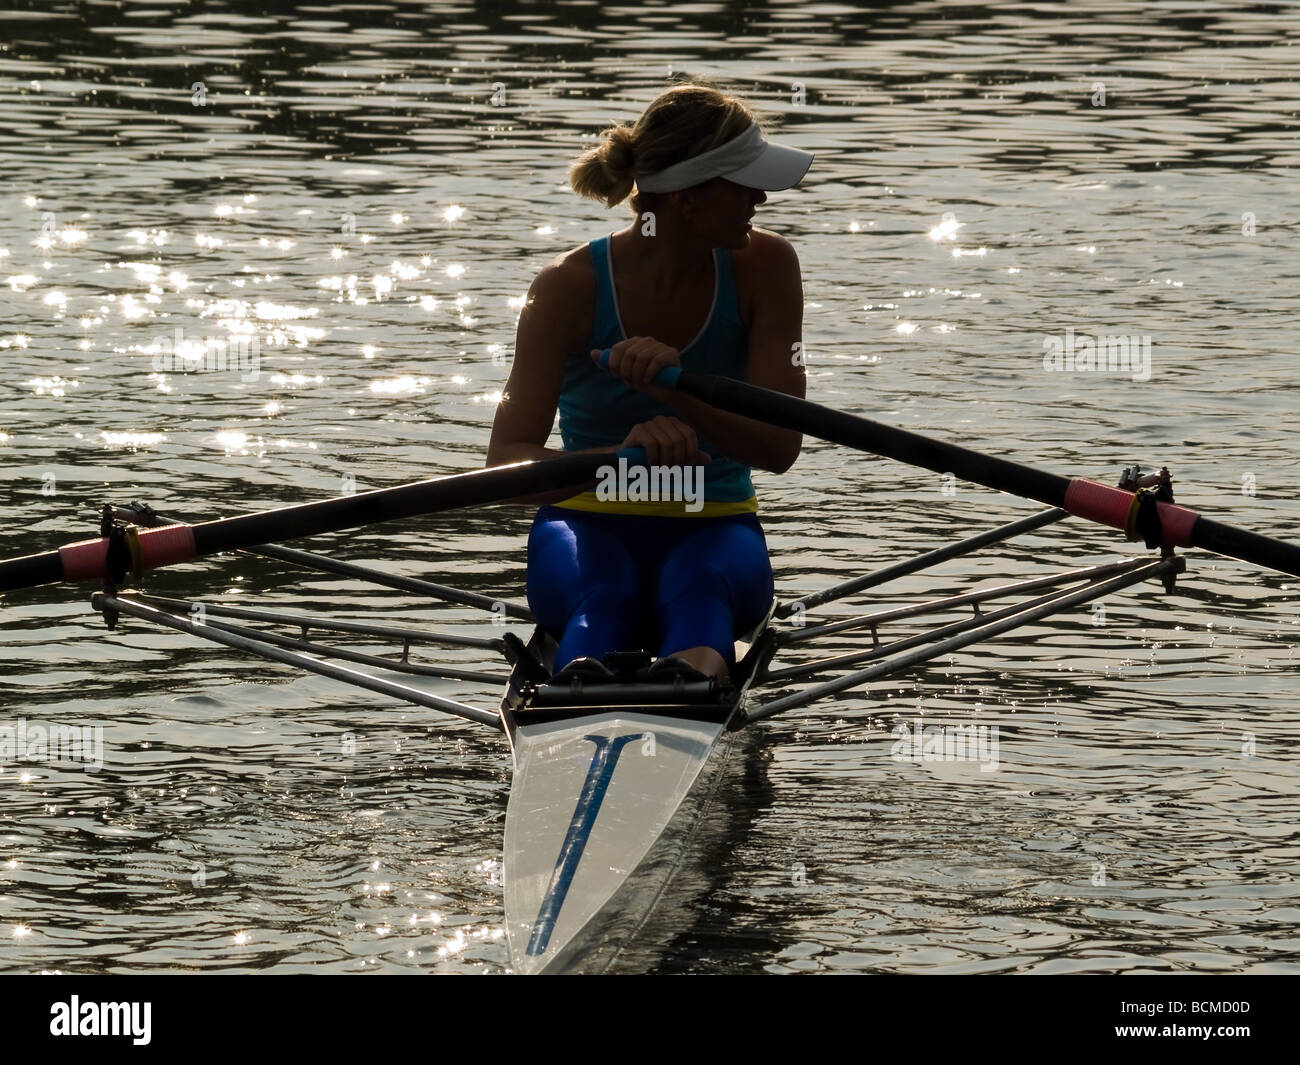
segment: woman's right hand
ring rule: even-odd
[[[649,465],[675,466],[708,464],[712,457],[699,449],[697,434],[691,426],[675,417],[657,415],[654,419],[635,425],[619,447],[641,447],[646,451]]]

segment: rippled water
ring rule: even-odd
[[[783,140],[818,153],[803,187],[771,197],[758,220],[795,241],[804,268],[811,395],[819,401],[1052,469],[1113,479],[1130,462],[1172,466],[1181,501],[1267,534],[1298,538],[1295,353],[1298,16],[1289,5],[801,5],[264,4],[262,16],[219,4],[10,3],[0,13],[0,556],[18,555],[94,533],[94,506],[137,498],[195,520],[480,466],[523,292],[547,259],[623,222],[565,190],[566,165],[608,120],[631,117],[677,71],[720,75],[781,121]],[[773,720],[743,737],[692,882],[706,887],[658,918],[666,971],[1274,971],[1295,967],[1298,916],[1295,581],[1194,552],[1178,595],[1146,587],[933,664],[925,670]],[[0,766],[0,970],[499,970],[506,964],[499,862],[509,772],[506,742],[489,731],[130,623],[107,635],[80,588],[10,594],[0,606],[4,719],[104,726],[104,769],[32,763]],[[1029,511],[1023,502],[811,441],[794,472],[758,481],[782,596],[791,597]],[[499,508],[320,539],[312,548],[501,596],[520,596],[527,511]],[[442,627],[481,624],[473,613],[241,556],[197,564],[151,579],[151,590]],[[1117,537],[1072,521],[830,611],[853,612],[1135,553]],[[892,759],[892,728],[914,720],[999,726],[999,769]],[[1150,337],[1150,379],[1144,373],[1046,372],[1043,340],[1069,331]],[[257,338],[258,374],[158,369],[161,343]],[[444,691],[491,708],[495,686],[447,683]]]

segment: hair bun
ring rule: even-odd
[[[605,161],[612,174],[620,176],[631,175],[636,159],[635,143],[633,131],[625,125],[612,127],[607,133],[605,151]]]

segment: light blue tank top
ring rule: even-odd
[[[633,426],[660,415],[675,416],[675,411],[645,393],[634,389],[593,363],[588,352],[593,349],[605,349],[626,338],[618,311],[607,236],[588,243],[597,285],[592,329],[585,349],[567,359],[558,405],[560,434],[565,450],[618,446]],[[679,353],[682,369],[745,380],[747,369],[748,333],[740,314],[729,249],[714,249],[715,295],[703,330]],[[725,457],[702,435],[698,444],[714,460],[705,466],[704,500],[708,503],[737,504],[752,500],[754,493],[749,467]],[[706,506],[704,515],[719,512]]]

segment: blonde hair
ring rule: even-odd
[[[602,131],[600,144],[584,152],[570,168],[570,184],[579,195],[613,206],[630,197],[637,177],[654,173],[735,139],[759,118],[739,97],[697,78],[668,89],[653,100],[633,126],[621,122]],[[630,204],[639,214],[646,200],[654,195],[637,192]]]

